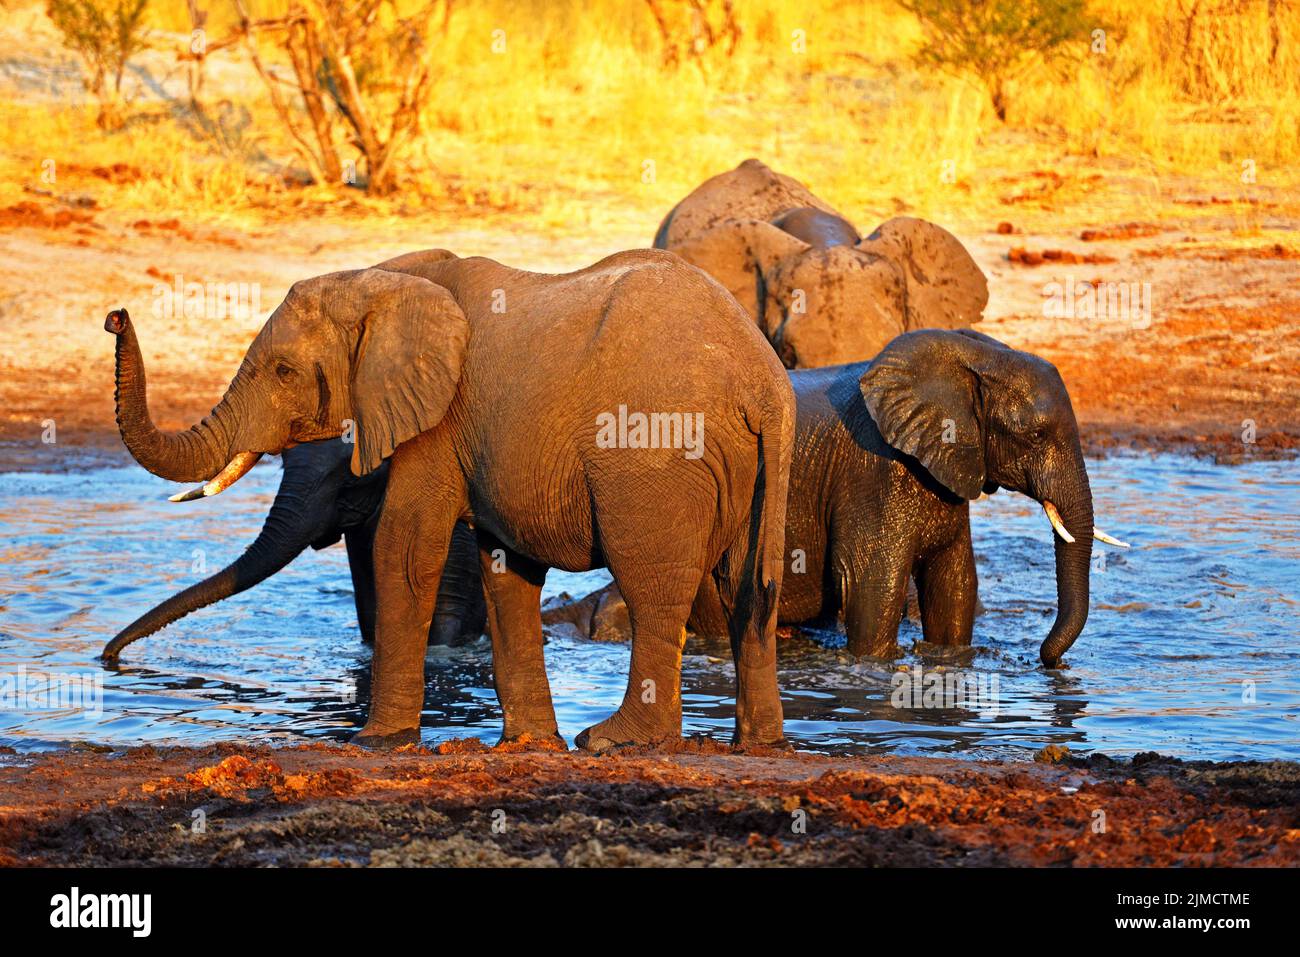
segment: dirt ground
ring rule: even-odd
[[[64,172],[63,198],[38,196],[0,210],[0,470],[58,470],[127,461],[115,432],[112,411],[113,339],[100,328],[108,310],[125,305],[135,318],[150,373],[151,405],[160,427],[187,427],[215,404],[252,337],[293,281],[332,270],[364,266],[413,248],[440,246],[546,272],[577,268],[619,249],[646,245],[655,222],[629,213],[598,236],[556,238],[510,222],[445,229],[417,218],[293,220],[254,227],[217,223],[187,223],[176,217],[149,219],[71,204],[68,196],[93,195],[94,186],[131,171],[104,167]],[[953,226],[989,276],[991,299],[980,329],[1014,346],[1036,352],[1057,364],[1071,393],[1089,452],[1116,447],[1177,448],[1233,461],[1291,453],[1300,443],[1300,325],[1293,320],[1300,302],[1300,246],[1293,237],[1300,201],[1279,199],[1262,214],[1252,204],[1175,199],[1173,186],[1160,224],[1062,224],[1026,211],[1027,227],[1010,221]],[[1051,285],[1095,281],[1149,285],[1149,315],[1045,317]],[[190,283],[252,283],[256,294],[246,315],[186,317],[176,305],[168,313],[166,292]],[[1253,422],[1253,442],[1242,441]]]
[[[1030,764],[891,757],[834,758],[787,754],[737,754],[710,742],[686,741],[677,753],[614,755],[487,750],[475,739],[387,754],[323,745],[278,749],[223,746],[195,749],[140,748],[114,753],[81,750],[7,758],[0,765],[0,865],[357,866],[1293,866],[1300,862],[1300,765],[1282,762],[1229,764],[1189,763],[1147,754],[1119,764],[1102,756]]]

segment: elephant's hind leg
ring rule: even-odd
[[[761,591],[756,572],[758,559],[754,546],[756,525],[751,525],[724,555],[711,577],[731,644],[736,673],[736,727],[734,743],[740,747],[776,745],[783,741],[783,712],[777,677],[776,625],[778,588]]]
[[[558,731],[544,659],[540,596],[546,568],[508,549],[488,533],[480,529],[478,536],[479,557],[487,608],[488,626],[492,642],[494,683],[504,715],[503,742],[527,739],[568,749]]]
[[[597,499],[597,514],[602,545],[610,569],[625,600],[632,629],[631,668],[623,702],[615,714],[581,733],[576,741],[579,747],[596,752],[627,744],[654,745],[681,738],[681,657],[687,619],[707,562],[705,556],[713,523],[711,509],[685,509],[702,514],[673,514],[660,498],[651,515],[644,498],[637,504],[625,501],[622,508],[611,507]]]

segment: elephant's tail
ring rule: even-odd
[[[757,537],[756,562],[758,593],[763,606],[762,622],[775,621],[784,566],[784,537],[789,477],[794,441],[794,399],[787,380],[782,376],[785,392],[775,391],[767,399],[760,414],[758,431],[762,492],[761,513]]]

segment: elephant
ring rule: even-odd
[[[842,612],[851,653],[881,657],[895,656],[909,577],[915,580],[924,640],[937,645],[970,646],[977,599],[976,570],[969,523],[969,500],[1005,487],[1040,501],[1055,532],[1058,615],[1039,651],[1043,665],[1055,668],[1080,633],[1087,619],[1091,539],[1128,547],[1093,525],[1093,506],[1076,423],[1065,387],[1053,365],[972,330],[923,330],[899,335],[871,362],[789,373],[797,400],[796,434],[786,518],[787,569],[779,605],[780,624],[832,624]],[[613,586],[583,600],[547,609],[546,621],[571,623],[592,636],[617,634],[624,615]],[[698,634],[721,634],[715,594],[706,580],[693,606],[689,627]]]
[[[776,608],[783,572],[784,515],[794,428],[794,396],[782,365],[725,288],[669,252],[648,249],[618,253],[573,273],[550,275],[513,269],[491,260],[433,250],[296,282],[253,340],[225,394],[207,417],[184,432],[161,432],[149,419],[142,360],[130,325],[115,311],[105,324],[117,336],[119,426],[127,449],[144,468],[173,481],[206,483],[190,495],[217,494],[247,472],[261,455],[354,431],[350,471],[362,477],[389,460],[388,484],[373,543],[377,611],[370,715],[353,742],[374,748],[419,742],[425,644],[454,524],[466,519],[476,530],[504,739],[562,746],[543,659],[539,595],[547,568],[609,568],[627,603],[633,632],[629,685],[616,713],[577,735],[577,746],[598,752],[622,745],[655,745],[681,736],[680,654],[691,603],[704,576],[713,577],[736,663],[736,742],[743,747],[783,741],[775,655]],[[693,335],[680,335],[682,314],[692,318]]]
[[[167,598],[120,631],[106,646],[101,657],[106,663],[115,664],[126,646],[157,631],[192,612],[254,587],[278,572],[309,547],[321,549],[345,539],[359,627],[363,642],[373,642],[375,619],[374,578],[371,548],[387,481],[387,463],[359,479],[350,471],[351,446],[341,438],[296,445],[282,452],[283,474],[269,513],[257,538],[240,557],[217,573]],[[432,645],[457,645],[478,638],[484,631],[486,614],[479,572],[477,543],[472,529],[462,521],[455,527],[428,637]],[[131,321],[124,310],[119,315],[124,326]]]
[[[967,328],[979,321],[988,299],[987,278],[955,236],[933,223],[909,217],[891,218],[863,239],[850,221],[795,180],[749,158],[734,170],[709,178],[666,215],[654,239],[654,247],[672,250],[722,283],[736,297],[764,333],[787,368],[823,367],[870,359],[900,332],[921,328]]]

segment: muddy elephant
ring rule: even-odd
[[[115,663],[126,646],[155,632],[190,613],[256,586],[281,570],[308,548],[321,549],[345,540],[360,634],[365,642],[373,641],[376,614],[372,546],[387,480],[387,463],[362,478],[353,475],[350,468],[351,446],[340,438],[292,446],[282,453],[283,473],[276,495],[259,535],[234,562],[206,579],[177,592],[133,621],[106,645],[102,657],[106,663]],[[485,626],[485,609],[479,572],[477,543],[473,532],[463,521],[455,527],[429,633],[431,645],[457,645],[480,637]],[[123,347],[135,349],[134,334],[126,311],[119,311]]]
[[[976,570],[969,524],[969,500],[1003,487],[1039,500],[1055,532],[1058,614],[1039,652],[1043,665],[1054,667],[1079,634],[1088,616],[1090,540],[1128,547],[1093,526],[1092,500],[1070,399],[1056,369],[1047,362],[977,332],[925,330],[899,336],[873,362],[790,373],[798,405],[786,529],[787,570],[780,600],[780,623],[833,625],[842,614],[851,653],[884,657],[894,655],[910,577],[915,580],[924,640],[939,645],[970,645],[977,598]],[[624,616],[621,601],[614,588],[547,610],[550,623],[570,622],[591,635],[617,635]],[[705,581],[692,610],[690,629],[705,635],[721,634],[716,595]]]
[[[661,223],[653,245],[675,252],[721,282],[742,304],[788,368],[820,367],[870,359],[899,333],[920,328],[966,328],[979,321],[988,298],[986,278],[961,243],[941,226],[907,216],[889,219],[864,239],[847,219],[796,181],[750,158],[733,170],[708,179],[674,208]]]
[[[355,742],[377,748],[419,741],[425,645],[453,528],[462,519],[476,529],[505,739],[560,741],[543,658],[539,595],[546,570],[609,567],[627,603],[633,627],[630,678],[617,713],[579,735],[576,743],[591,750],[664,741],[681,735],[680,650],[690,606],[704,576],[713,578],[737,663],[736,738],[743,745],[781,741],[782,720],[775,668],[775,632],[789,463],[793,445],[794,398],[785,372],[761,335],[722,286],[669,253],[649,249],[620,253],[573,273],[548,276],[436,250],[296,283],[253,341],[224,397],[204,420],[184,432],[162,433],[149,422],[138,350],[118,348],[120,398],[126,408],[123,438],[138,463],[167,479],[200,482],[213,493],[237,480],[260,457],[299,443],[333,438],[355,425],[352,473],[365,476],[389,459],[388,484],[373,546],[377,611],[370,712]],[[679,333],[683,315],[693,324],[690,338]]]

